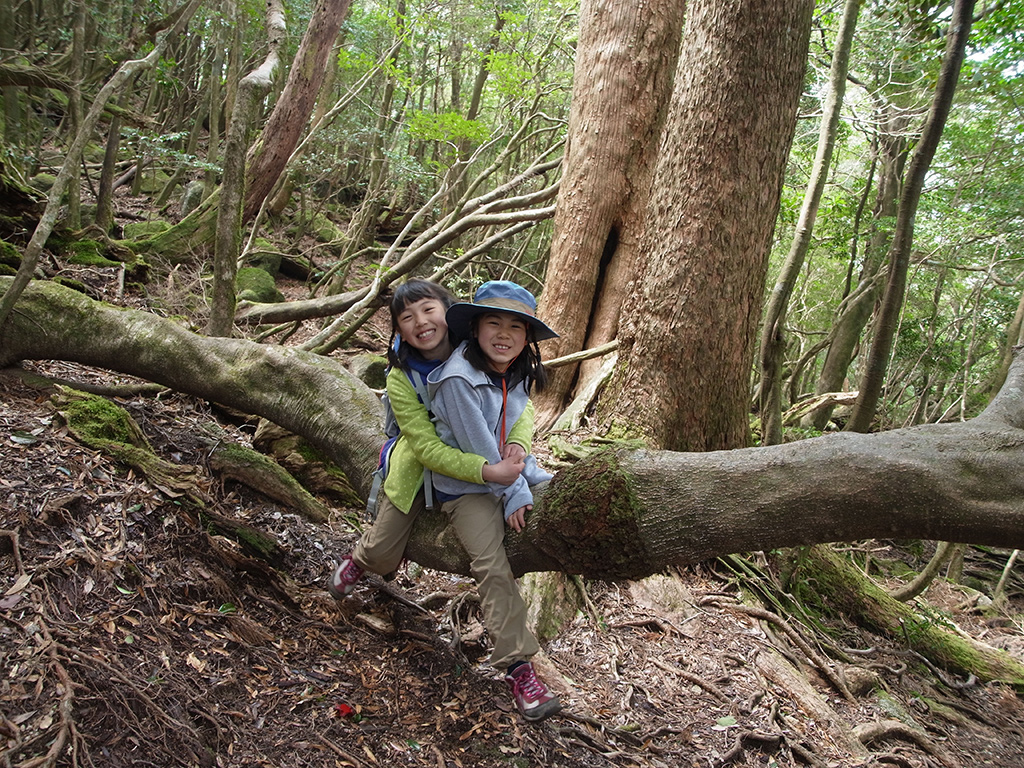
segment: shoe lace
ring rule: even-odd
[[[545,694],[546,690],[544,686],[536,676],[532,666],[526,666],[522,672],[515,676],[515,690],[526,696],[532,698],[539,698]]]
[[[339,579],[342,583],[349,584],[353,583],[359,580],[364,570],[358,566],[352,559],[347,559],[340,570]]]

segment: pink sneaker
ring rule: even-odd
[[[532,722],[537,722],[560,711],[561,705],[557,696],[550,691],[544,683],[537,678],[532,663],[526,662],[517,667],[514,671],[505,676],[505,680],[511,688],[513,697],[519,710],[525,719]]]
[[[328,584],[328,590],[334,598],[340,600],[351,594],[355,586],[364,574],[364,570],[355,563],[349,553],[342,560],[334,572]]]

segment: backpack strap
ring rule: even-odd
[[[427,387],[426,377],[414,370],[408,370],[407,375],[420,400],[426,409],[429,415],[433,420],[429,393]],[[425,508],[428,510],[434,510],[434,503],[432,479],[432,472],[424,466],[423,471],[423,481]]]
[[[371,487],[367,503],[367,518],[370,523],[375,522],[378,511],[378,502],[380,490],[388,472],[391,452],[398,439],[395,435],[387,439],[381,448],[378,467],[373,474]]]

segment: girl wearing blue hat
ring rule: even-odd
[[[496,464],[509,438],[509,427],[517,422],[529,406],[530,387],[542,388],[546,380],[537,343],[558,335],[535,316],[536,300],[528,290],[510,281],[491,281],[478,288],[472,303],[454,303],[446,312],[449,332],[461,342],[445,363],[428,375],[428,389],[439,437],[448,445]],[[530,660],[539,650],[539,643],[527,627],[526,608],[504,550],[505,524],[521,532],[534,501],[531,488],[553,477],[539,467],[532,455],[527,455],[520,475],[510,484],[468,482],[440,469],[434,472],[433,481],[436,496],[470,557],[472,574],[477,582],[486,626],[493,645],[491,665],[508,670],[505,677],[521,714],[530,721],[542,720],[561,709],[559,700],[537,676]]]

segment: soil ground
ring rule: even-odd
[[[568,594],[583,594],[582,606],[545,645],[539,668],[561,695],[565,710],[541,724],[527,724],[514,710],[500,674],[489,667],[471,580],[406,565],[393,581],[367,580],[344,603],[333,600],[323,587],[335,561],[358,538],[358,510],[334,507],[330,524],[315,524],[208,469],[204,446],[193,437],[202,422],[217,421],[235,441],[248,443],[253,424],[221,413],[211,404],[173,393],[115,398],[137,420],[161,458],[195,468],[211,510],[270,532],[286,554],[273,566],[251,555],[240,543],[204,528],[177,496],[74,440],[45,394],[9,371],[0,376],[0,761],[3,766],[428,766],[432,768],[661,766],[1024,766],[1024,703],[1009,687],[958,678],[905,651],[898,638],[882,638],[832,617],[814,631],[798,616],[750,609],[751,593],[726,559],[635,583],[567,582]],[[927,592],[921,611],[1024,662],[1024,574],[1018,564],[1010,572],[1005,601],[988,607],[983,593],[939,579]],[[990,591],[1010,552],[967,550],[964,581]],[[115,374],[49,361],[23,365],[49,378],[108,385],[131,383]],[[921,569],[933,545],[859,542],[875,562],[900,562]],[[845,700],[828,675],[843,676],[855,696]],[[743,561],[756,568],[767,566],[755,552]]]

